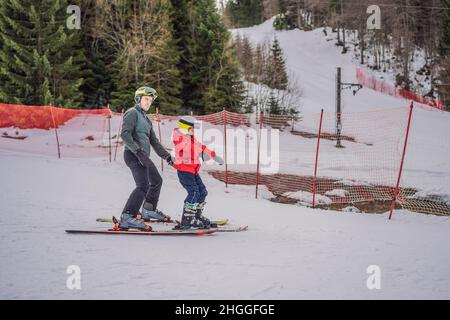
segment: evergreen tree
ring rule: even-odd
[[[79,88],[83,81],[81,71],[81,65],[85,59],[80,46],[79,30],[68,30],[66,26],[67,15],[66,10],[68,4],[66,0],[12,0],[0,2],[0,36],[2,44],[2,49],[0,53],[0,98],[5,102],[20,104],[45,105],[51,104],[56,106],[77,107],[83,98]]]
[[[233,40],[235,49],[237,54],[237,58],[239,63],[242,64],[243,56],[243,36],[242,38],[240,34],[237,34]]]
[[[200,86],[201,81],[198,77],[194,78],[194,73],[198,66],[194,65],[194,60],[196,52],[195,36],[194,38],[195,30],[194,24],[195,18],[195,0],[171,0],[172,5],[175,9],[173,16],[173,36],[175,40],[180,57],[177,66],[180,73],[181,85],[180,98],[182,102],[182,106],[181,110],[185,113],[191,111],[193,107],[191,102],[197,94],[195,89]]]
[[[274,115],[278,115],[282,114],[282,109],[278,101],[274,96],[273,91],[271,91],[268,102],[268,106],[267,106],[269,113]]]
[[[184,103],[185,111],[191,110],[197,113],[206,113],[221,111],[224,106],[231,110],[239,110],[243,99],[243,87],[236,58],[236,53],[231,46],[230,35],[228,31],[216,9],[214,0],[200,0],[196,1],[184,0],[172,0],[174,6],[178,8],[175,18],[174,26],[179,48],[182,52],[182,58],[178,66],[183,77],[182,99]]]
[[[244,36],[242,43],[242,55],[241,53],[242,58],[240,62],[243,68],[244,72],[244,76],[245,80],[250,81],[253,70],[253,55],[254,57],[253,49],[248,38]]]
[[[201,66],[195,74],[206,82],[199,87],[200,88],[198,99],[193,101],[194,106],[198,102],[196,109],[206,113],[219,112],[224,107],[231,111],[239,111],[243,98],[244,89],[240,77],[239,67],[236,58],[236,52],[231,48],[230,34],[216,10],[215,4],[215,0],[200,0],[197,2],[197,22],[196,26],[197,36],[197,49],[199,50],[194,61],[195,65]],[[200,90],[203,90],[203,85],[206,85],[205,93]]]
[[[262,45],[258,44],[255,49],[253,67],[253,73],[252,71],[253,76],[252,81],[259,84],[259,83],[263,83],[264,75],[264,71],[266,67],[266,60],[265,51]]]
[[[271,48],[269,59],[266,69],[265,82],[268,86],[274,89],[285,90],[288,84],[288,77],[286,72],[286,68],[282,50],[276,37]]]
[[[440,45],[439,52],[440,50],[441,55],[446,56],[450,56],[450,9],[448,9],[443,11],[442,20],[442,26],[439,43]],[[442,4],[442,7],[446,8],[450,8],[450,0],[441,0]]]
[[[287,4],[286,0],[279,0],[278,2],[278,6],[279,12],[275,19],[273,23],[274,28],[277,30],[289,30],[293,28],[293,24],[291,22],[291,17],[288,15]]]
[[[113,54],[112,48],[106,45],[105,42],[95,38],[96,30],[96,20],[97,6],[95,2],[88,0],[79,0],[74,2],[80,6],[82,15],[81,32],[81,39],[86,60],[86,64],[82,67],[83,73],[84,81],[79,90],[83,93],[83,106],[87,108],[105,108],[109,102],[110,96],[113,89],[113,70],[108,67],[112,62],[111,58]],[[110,107],[116,111],[120,111],[120,107],[112,105]]]
[[[263,21],[262,15],[263,9],[261,0],[231,0],[227,2],[225,14],[230,22],[232,27],[239,28],[243,27],[247,27],[259,24]]]

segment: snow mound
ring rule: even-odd
[[[302,204],[308,205],[312,205],[313,199],[313,194],[309,192],[303,191],[298,191],[294,192],[287,192],[282,195],[286,197],[297,200]],[[333,201],[328,197],[318,194],[316,194],[315,200],[315,204],[320,205],[330,205]]]

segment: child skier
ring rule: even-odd
[[[221,165],[224,163],[223,159],[203,145],[194,137],[194,129],[198,127],[198,123],[193,117],[187,116],[182,116],[178,123],[178,128],[173,129],[173,141],[175,148],[175,160],[173,166],[177,171],[178,177],[181,184],[186,190],[188,194],[184,201],[184,205],[181,222],[174,229],[205,228],[217,227],[217,225],[211,223],[210,220],[202,215],[205,204],[205,199],[207,195],[207,190],[200,177],[199,172],[201,165],[199,159],[206,161],[211,158]]]

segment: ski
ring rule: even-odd
[[[143,235],[160,236],[167,235],[165,236],[176,235],[194,235],[198,236],[207,235],[211,234],[217,231],[217,229],[199,229],[177,230],[170,230],[150,231],[128,230],[120,230],[108,229],[106,230],[64,230],[68,233],[73,234],[103,234],[116,235],[120,234],[135,235]]]
[[[174,221],[166,222],[158,220],[149,220],[151,221],[146,221],[146,223],[151,224],[172,224],[177,223]],[[227,219],[224,219],[220,220],[216,220],[211,222],[214,223],[218,225],[218,226],[222,226],[228,224],[229,220]],[[112,218],[97,218],[96,221],[99,222],[104,222],[111,223],[113,222]]]
[[[239,232],[246,231],[248,230],[248,226],[242,226],[238,227],[221,227],[217,228],[217,232]]]
[[[215,228],[216,232],[239,232],[246,231],[248,230],[248,226],[233,227],[230,227],[224,225],[228,223],[228,219],[224,219],[224,220],[213,221],[213,223],[217,223],[218,227],[219,228]],[[167,225],[175,223],[176,222],[168,222],[158,221],[154,220],[156,221],[146,221],[144,222],[148,225],[157,224],[162,224]],[[95,221],[100,222],[113,223],[113,219],[111,218],[99,218]],[[191,229],[194,230],[203,230],[201,229]]]

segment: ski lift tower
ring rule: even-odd
[[[350,89],[354,88],[353,91],[354,96],[362,87],[362,85],[353,83],[342,83],[341,76],[341,67],[337,67],[336,80],[336,146],[334,147],[341,148],[345,147],[341,143],[342,122],[341,117],[341,94],[342,90],[346,89]]]

